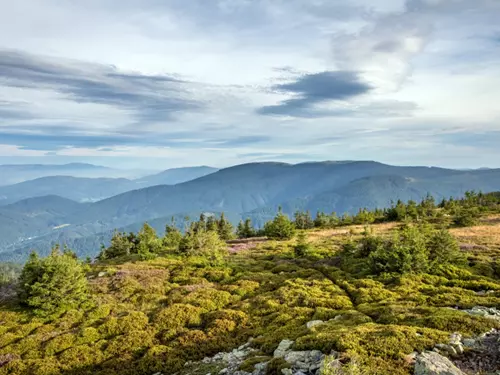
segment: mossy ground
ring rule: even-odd
[[[360,237],[365,227],[355,226],[333,230],[314,230],[307,233],[311,245],[305,257],[295,258],[293,249],[294,241],[283,242],[269,241],[249,250],[229,255],[224,265],[213,267],[200,258],[160,257],[149,261],[125,260],[102,263],[93,267],[90,282],[95,306],[87,311],[71,310],[61,316],[48,319],[38,318],[10,303],[0,306],[0,357],[10,354],[11,361],[0,368],[0,375],[13,374],[150,374],[160,371],[166,374],[182,371],[187,360],[195,360],[237,347],[252,337],[261,357],[267,358],[282,339],[295,339],[295,350],[318,349],[327,354],[332,350],[342,352],[348,358],[355,358],[362,370],[371,374],[411,374],[411,368],[403,357],[415,350],[431,349],[436,343],[445,342],[450,332],[460,331],[465,335],[475,335],[495,327],[494,321],[468,315],[458,310],[476,306],[500,306],[500,222],[494,217],[476,227],[452,230],[468,259],[468,267],[445,266],[430,274],[385,275],[370,278],[350,263],[346,268],[339,260],[339,253],[346,240]],[[390,236],[397,224],[373,225],[374,233]],[[305,324],[312,319],[323,319],[326,323],[308,330]],[[101,270],[107,272],[105,277],[96,277]],[[216,369],[200,368],[204,374]],[[255,363],[249,359],[245,367]]]

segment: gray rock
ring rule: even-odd
[[[453,357],[457,356],[457,351],[453,346],[445,344],[437,344],[436,347],[439,351],[449,355]]]
[[[449,359],[435,352],[423,352],[417,356],[416,361],[414,372],[415,375],[465,375],[462,371],[455,366]]]
[[[325,324],[325,322],[321,320],[314,320],[312,321],[308,321],[306,325],[308,329],[310,329],[317,326]]]
[[[254,373],[253,371],[252,375],[265,375],[268,363],[269,362],[262,362],[264,363],[259,363],[255,364],[254,369]]]
[[[223,375],[227,374],[229,370],[227,369],[229,368],[225,368],[219,371],[219,375]]]
[[[108,275],[108,273],[103,271],[99,272],[97,276],[99,277],[103,277]]]
[[[459,333],[454,333],[450,335],[450,339],[449,341],[450,345],[457,345],[461,343],[462,339],[462,335]]]
[[[470,339],[464,339],[463,341],[463,345],[468,348],[471,348],[475,346],[476,342],[476,340],[474,339],[468,338]]]
[[[293,371],[291,369],[287,368],[286,369],[282,369],[281,371],[282,375],[293,375]]]
[[[286,361],[290,364],[294,364],[298,362],[304,362],[304,363],[308,362],[308,360],[310,352],[308,351],[292,351],[287,353],[284,357],[285,361]]]
[[[294,341],[288,340],[287,341],[286,339],[281,341],[277,348],[274,352],[274,357],[277,358],[283,358],[290,350],[290,349],[294,343]]]

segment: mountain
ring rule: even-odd
[[[31,198],[6,206],[0,207],[0,226],[1,230],[0,243],[0,248],[8,249],[13,244],[19,244],[58,229],[66,226],[66,218],[84,206],[76,202],[67,199],[52,195],[43,197]]]
[[[61,165],[39,164],[1,165],[0,166],[0,186],[10,185],[47,176],[68,176],[94,178],[104,177],[113,178],[135,178],[144,176],[148,172],[136,170],[123,170],[83,163],[70,163]]]
[[[91,178],[64,176],[48,176],[26,181],[12,185],[4,186],[0,186],[0,206],[16,202],[20,200],[38,196],[51,195],[57,195],[62,197],[80,202],[94,202],[126,192],[156,185],[172,185],[198,178],[217,171],[216,168],[204,167],[194,167],[170,169],[160,173],[134,180],[122,178]]]
[[[99,178],[89,178],[62,176],[50,176],[27,181],[12,185],[6,186],[0,186],[0,205],[12,203],[20,200],[38,196],[51,195],[57,195],[62,197],[80,202],[96,201],[116,195],[139,187],[135,182],[127,179]]]
[[[391,166],[371,161],[306,163],[293,165],[282,163],[251,163],[227,168],[187,182],[169,186],[163,185],[133,190],[96,202],[77,206],[75,211],[67,212],[63,218],[57,217],[67,226],[54,232],[50,223],[45,232],[38,230],[35,237],[23,224],[25,217],[21,216],[22,238],[30,237],[34,247],[46,251],[55,242],[69,240],[78,247],[74,250],[86,252],[84,245],[91,242],[94,254],[99,250],[95,245],[97,237],[107,241],[114,228],[138,227],[145,221],[157,223],[159,228],[163,228],[171,216],[182,217],[186,214],[197,217],[201,212],[225,212],[235,223],[242,217],[249,217],[258,225],[274,216],[280,205],[287,214],[292,214],[296,209],[309,210],[314,213],[318,210],[337,213],[354,212],[363,207],[372,208],[389,206],[393,200],[421,199],[429,193],[437,198],[462,196],[467,190],[496,191],[500,190],[500,169],[464,171],[439,168]],[[8,252],[27,248],[31,244],[23,239],[22,243],[16,242],[1,246],[2,259],[8,260]],[[0,225],[0,237],[5,229]]]
[[[166,170],[157,174],[152,175],[141,178],[135,181],[140,185],[146,186],[163,185],[174,185],[196,179],[218,171],[218,169],[206,166],[196,166],[198,167],[193,167],[175,168]]]

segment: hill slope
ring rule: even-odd
[[[397,167],[369,161],[365,162],[334,162],[308,163],[293,165],[282,163],[261,163],[247,164],[224,169],[188,182],[172,186],[157,186],[131,191],[81,207],[64,218],[65,222],[72,225],[57,233],[57,238],[81,238],[103,233],[107,239],[111,230],[132,225],[136,227],[143,222],[157,219],[166,225],[169,216],[189,214],[196,217],[202,212],[224,212],[237,221],[241,217],[250,217],[258,226],[270,219],[281,205],[288,215],[299,209],[315,212],[319,210],[328,212],[335,211],[339,213],[352,212],[364,207],[372,208],[389,206],[392,200],[418,200],[431,193],[438,199],[453,196],[462,196],[466,190],[496,191],[500,189],[500,170],[463,171],[422,167]],[[43,239],[37,238],[37,246],[47,251],[54,240],[54,234],[48,231]],[[29,244],[23,242],[22,246],[14,243],[9,244],[8,250],[25,249]],[[87,243],[96,243],[96,239],[89,238],[81,241]],[[31,233],[24,232],[24,237],[33,237]],[[0,251],[6,251],[5,245]]]
[[[200,166],[196,167],[175,168],[166,170],[157,174],[144,177],[135,181],[141,186],[170,185],[174,185],[196,179],[218,171],[218,169],[206,166]]]
[[[268,368],[267,374],[281,374],[281,369],[292,368],[288,373],[313,375],[328,354],[326,365],[338,357],[337,366],[350,363],[362,374],[397,375],[414,375],[414,365],[407,359],[411,352],[431,351],[439,344],[448,344],[452,333],[458,332],[474,346],[480,343],[480,335],[500,326],[494,307],[500,304],[500,272],[492,270],[500,256],[500,226],[493,224],[497,217],[480,226],[452,231],[453,238],[460,243],[468,243],[461,249],[467,257],[467,264],[432,268],[428,273],[417,273],[374,275],[363,269],[363,259],[352,265],[342,257],[343,243],[362,240],[363,226],[308,232],[309,250],[302,256],[294,255],[294,241],[251,243],[248,250],[234,251],[227,255],[224,262],[214,265],[197,257],[191,258],[168,253],[149,261],[128,258],[94,264],[87,274],[94,306],[84,306],[48,320],[41,320],[18,306],[12,297],[0,302],[0,354],[4,364],[0,369],[1,374],[19,375],[48,373],[53,374],[95,375],[118,374],[128,375],[160,373],[186,375],[225,374],[259,373],[257,368]],[[373,235],[391,239],[397,229],[392,223],[373,226]],[[476,363],[482,367],[471,373],[494,373],[496,362],[480,358]],[[473,352],[476,357],[482,354],[478,345]],[[450,358],[460,364],[461,356]]]

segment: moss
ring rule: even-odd
[[[104,354],[97,348],[87,345],[79,345],[68,349],[61,353],[58,358],[63,368],[67,370],[72,369],[76,369],[84,367],[86,368],[94,366],[104,360]]]
[[[202,321],[202,314],[206,312],[204,309],[188,304],[174,304],[159,311],[152,321],[159,330],[167,330],[176,329],[184,327],[195,327],[201,325]]]
[[[45,345],[45,353],[49,356],[59,353],[69,348],[74,344],[75,340],[75,336],[71,333],[67,333],[55,337],[48,341]]]
[[[97,341],[101,338],[101,335],[97,329],[93,327],[85,327],[81,329],[76,341],[79,344],[89,344],[93,343]]]
[[[283,359],[281,358],[273,358],[268,364],[266,370],[266,375],[282,375],[282,370],[290,368],[290,364]]]
[[[250,358],[249,358],[242,362],[240,366],[239,367],[239,371],[243,371],[245,372],[252,373],[254,370],[256,364],[268,362],[272,360],[272,357],[266,356],[254,356]]]

